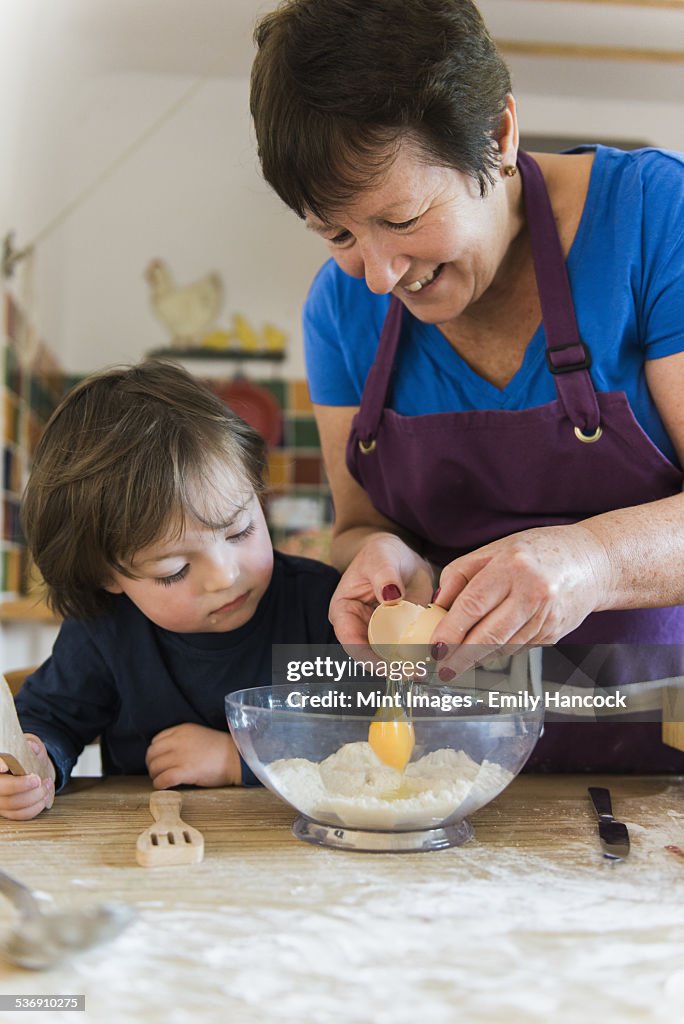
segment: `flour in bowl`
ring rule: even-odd
[[[353,828],[398,830],[436,827],[452,816],[457,820],[487,803],[506,787],[514,775],[496,763],[485,761],[479,765],[464,752],[446,748],[434,751],[407,765],[403,772],[383,764],[366,741],[346,744],[319,764],[303,758],[278,759],[265,767],[268,777],[275,790],[299,810],[314,819]]]

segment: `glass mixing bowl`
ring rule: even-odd
[[[225,697],[228,724],[240,753],[260,781],[299,812],[292,831],[304,841],[333,847],[374,852],[434,850],[462,844],[474,834],[466,816],[487,804],[507,786],[524,765],[540,735],[543,719],[539,648],[471,669],[452,684],[414,683],[410,692],[410,717],[416,742],[407,765],[402,771],[381,762],[368,742],[369,730],[386,690],[378,680],[335,685],[328,681],[303,682],[242,689]]]

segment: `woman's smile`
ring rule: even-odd
[[[434,282],[438,278],[442,271],[444,264],[439,264],[436,268],[423,277],[403,286],[408,291],[414,295],[421,291]]]

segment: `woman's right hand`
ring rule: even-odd
[[[397,536],[389,533],[374,533],[358,552],[345,571],[331,600],[329,617],[339,641],[356,660],[376,659],[368,645],[368,623],[373,612],[380,603],[395,603],[404,598],[425,605],[431,600],[434,587],[432,571],[428,563]]]
[[[54,772],[46,749],[40,738],[32,734],[25,734],[26,740],[44,768],[41,772],[42,778],[36,774],[17,776],[11,774],[6,763],[0,757],[0,816],[13,820],[28,820],[38,815],[47,806],[53,795],[54,784],[51,776]]]

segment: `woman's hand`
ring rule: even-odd
[[[449,610],[434,632],[432,639],[434,657],[443,663],[439,676],[446,682],[489,654],[505,646],[508,654],[525,645],[553,644],[571,632],[592,612],[605,606],[612,587],[611,566],[605,547],[595,535],[580,524],[535,528],[495,541],[448,564],[441,573],[439,594],[435,602]]]
[[[163,789],[183,784],[191,784],[203,787],[237,785],[241,784],[241,768],[239,756],[233,740],[229,733],[190,723],[184,723],[162,731],[155,735],[146,753],[146,764],[155,789]]]
[[[430,601],[433,590],[432,572],[427,562],[398,537],[388,533],[375,533],[362,547],[346,569],[331,600],[329,617],[339,641],[346,648],[354,647],[353,656],[358,659],[375,658],[368,645],[368,624],[372,613],[379,603],[395,603],[404,598],[424,605]]]
[[[37,755],[41,768],[40,775],[36,774],[17,776],[10,774],[7,764],[0,758],[0,816],[13,820],[28,820],[36,816],[46,808],[54,793],[54,768],[44,745],[40,738],[32,734],[23,734],[33,753]]]

